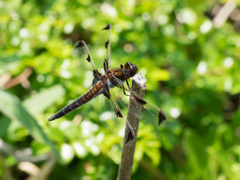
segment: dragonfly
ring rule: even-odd
[[[138,67],[130,62],[126,62],[124,66],[121,64],[119,68],[110,68],[111,62],[111,25],[109,24],[100,31],[96,45],[95,56],[101,58],[94,61],[94,60],[86,43],[82,40],[77,41],[74,45],[74,49],[73,53],[74,59],[77,59],[76,62],[87,64],[87,66],[90,70],[93,75],[92,86],[87,92],[63,108],[47,120],[52,121],[66,115],[67,114],[80,107],[92,100],[100,96],[110,103],[112,108],[114,109],[114,113],[118,120],[117,121],[125,120],[133,138],[135,137],[134,131],[131,125],[123,113],[119,106],[119,102],[115,95],[112,91],[117,88],[126,96],[132,96],[135,100],[143,106],[147,113],[147,116],[143,117],[144,121],[150,124],[154,124],[158,126],[166,119],[166,115],[162,110],[139,95],[135,90],[130,87],[129,83],[130,79],[138,73]],[[127,92],[131,93],[131,95],[128,95]],[[76,70],[79,72],[79,69]]]

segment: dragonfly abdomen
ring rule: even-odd
[[[99,95],[99,93],[102,89],[102,85],[101,83],[97,83],[86,93],[68,105],[66,106],[47,120],[51,121],[57,119],[67,114],[83,105],[88,102],[92,99],[97,95]]]

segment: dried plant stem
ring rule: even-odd
[[[131,140],[129,140],[129,136],[130,132],[128,127],[126,123],[125,132],[125,133],[122,151],[121,162],[119,167],[118,176],[117,180],[130,180],[131,178],[133,162],[134,155],[138,129],[140,116],[142,108],[142,104],[141,106],[131,95],[130,98],[128,109],[127,119],[133,128],[133,129],[135,133],[135,137]],[[136,92],[142,97],[144,96],[146,79],[139,73],[132,78],[132,89],[135,89],[135,93]]]

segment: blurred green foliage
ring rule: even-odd
[[[81,95],[87,90],[84,85],[84,81],[80,82],[75,75],[72,55],[73,43],[82,38],[87,44],[95,44],[99,30],[109,23],[112,24],[112,68],[129,61],[137,65],[139,69],[147,79],[146,98],[154,104],[162,108],[168,118],[164,128],[157,129],[142,123],[139,128],[132,179],[237,179],[240,175],[240,165],[239,161],[240,151],[239,139],[240,135],[240,114],[239,105],[240,89],[239,76],[240,36],[234,30],[231,24],[226,23],[220,28],[216,29],[208,18],[203,13],[213,7],[215,1],[197,1],[157,0],[153,1],[141,0],[100,1],[88,0],[68,1],[64,0],[46,1],[0,0],[0,113],[0,178],[8,177],[11,171],[13,177],[17,179],[26,177],[19,165],[24,161],[29,161],[41,168],[49,159],[43,156],[54,150],[58,162],[50,168],[48,179],[116,179],[121,153],[122,135],[108,131],[99,121],[91,106],[86,105],[64,117],[48,124],[47,119],[64,106]],[[26,150],[30,151],[29,158],[19,158],[15,152]],[[29,76],[24,73],[27,68],[31,72]],[[84,75],[85,69],[79,69]],[[34,157],[43,157],[37,160]]]

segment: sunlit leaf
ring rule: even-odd
[[[208,166],[208,156],[206,152],[205,146],[203,145],[202,141],[195,133],[190,130],[185,130],[185,139],[184,148],[186,152],[188,159],[188,160],[191,165],[192,166],[188,168],[191,168],[194,172],[195,177],[200,177],[202,178],[207,177],[208,170],[207,172]]]
[[[9,120],[9,119],[5,117],[2,117],[0,120],[0,137],[4,136],[7,132],[10,124],[12,122],[10,121]]]
[[[48,138],[42,129],[38,124],[37,122],[29,113],[23,106],[22,104],[17,97],[7,92],[0,89],[0,100],[1,98],[0,105],[0,110],[5,116],[9,118],[9,122],[11,120],[20,122],[26,129],[28,129],[32,136],[38,140],[39,141],[49,146],[56,154],[57,155],[59,155],[58,151],[56,148]]]
[[[53,104],[53,102],[57,101],[59,98],[65,94],[65,91],[63,87],[59,85],[57,85],[47,89],[46,89],[37,94],[34,95],[27,99],[23,102],[24,107],[32,114],[37,114],[44,111],[45,110]]]

